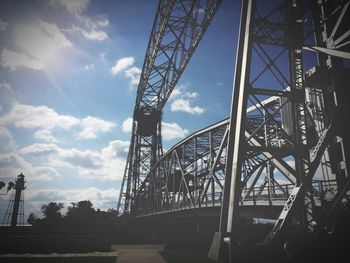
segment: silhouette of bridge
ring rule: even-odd
[[[350,57],[350,0],[338,1],[279,0],[272,2],[257,0],[242,0],[240,31],[238,43],[232,104],[230,117],[194,133],[175,145],[164,154],[162,145],[161,126],[162,111],[174,88],[220,5],[221,0],[160,0],[145,57],[134,110],[131,142],[118,203],[118,212],[132,218],[191,210],[218,207],[217,212],[220,216],[220,228],[212,243],[219,247],[226,236],[230,240],[235,239],[240,224],[238,218],[244,209],[249,207],[261,211],[277,208],[278,214],[274,213],[275,224],[262,242],[267,245],[275,240],[281,240],[281,235],[293,219],[297,221],[301,232],[312,236],[324,229],[331,232],[330,218],[336,209],[348,207],[350,194],[348,170],[349,158],[349,129],[342,124],[349,110],[346,93],[349,83],[349,70],[346,66]]]

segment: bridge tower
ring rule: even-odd
[[[132,136],[120,193],[117,210],[119,214],[135,214],[139,205],[137,201],[138,195],[142,195],[142,190],[147,188],[152,180],[151,169],[163,153],[161,131],[161,120],[162,110],[190,59],[194,52],[220,4],[221,0],[160,0],[158,6],[145,57],[140,80],[138,87],[136,101],[133,115]],[[158,206],[156,191],[151,191],[153,201],[151,205]]]
[[[350,187],[349,164],[349,126],[342,123],[347,119],[346,114],[350,113],[348,99],[349,79],[350,39],[350,1],[321,0],[317,1],[293,0],[273,1],[252,0],[244,0],[242,4],[240,31],[238,45],[228,143],[225,185],[219,232],[214,238],[212,247],[218,247],[224,240],[228,242],[239,242],[240,214],[242,191],[256,182],[251,160],[257,156],[263,156],[271,167],[267,181],[268,191],[274,196],[274,178],[284,178],[292,182],[294,186],[274,226],[260,244],[266,245],[276,242],[284,242],[288,237],[286,230],[292,221],[297,223],[300,233],[311,236],[322,230],[332,231],[327,225],[336,208],[349,206]],[[278,98],[278,103],[269,108],[263,101],[272,96]],[[258,109],[254,116],[246,112],[250,106]],[[323,195],[319,195],[321,187]]]

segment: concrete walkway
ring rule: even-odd
[[[164,246],[162,245],[154,244],[150,244],[152,245],[146,244],[148,245],[112,245],[112,249],[118,251],[118,254],[117,263],[167,263],[159,253],[159,251],[162,251]]]

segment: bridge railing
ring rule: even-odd
[[[283,185],[267,186],[262,189],[261,187],[246,188],[242,190],[242,197],[240,201],[240,205],[262,205],[267,204],[274,205],[278,205],[287,200],[293,189],[295,187],[294,184],[285,184]],[[316,180],[312,182],[312,193],[315,198],[315,205],[321,205],[321,202],[326,201],[332,200],[337,192],[338,187],[336,180]]]
[[[284,184],[286,185],[271,186],[267,186],[263,188],[259,187],[247,188],[242,191],[241,205],[247,205],[252,203],[254,205],[258,205],[260,200],[264,202],[267,201],[271,204],[275,201],[283,201],[287,200],[290,194],[294,187],[294,185],[292,184]]]
[[[283,206],[296,185],[292,184],[285,184],[283,185],[277,185],[263,188],[259,187],[247,188],[242,190],[242,196],[240,201],[240,205],[245,206]],[[139,210],[139,215],[148,215],[161,213],[176,212],[193,209],[215,207],[220,207],[222,203],[223,192],[217,192],[214,194],[210,193],[203,196],[200,195],[193,197],[192,201],[189,199],[182,199],[175,203],[165,203],[157,209],[151,210]],[[325,202],[332,200],[337,192],[337,188],[338,188],[336,180],[315,180],[312,184],[312,192],[315,198],[315,205],[320,206]],[[245,194],[250,191],[249,195]]]

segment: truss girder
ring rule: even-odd
[[[159,4],[155,21],[153,27],[145,58],[138,90],[137,95],[135,108],[139,109],[144,108],[146,112],[152,109],[162,110],[172,91],[194,52],[219,5],[221,0],[198,0],[194,1],[184,0],[170,0],[166,1],[162,0]]]
[[[148,177],[151,183],[138,191],[137,201],[141,204],[150,204],[147,206],[138,206],[137,215],[142,215],[165,211],[170,211],[207,206],[217,206],[221,205],[221,198],[224,181],[225,153],[227,139],[225,133],[227,134],[228,121],[225,120],[187,138],[173,147],[156,163]]]
[[[145,180],[148,184],[143,184],[136,198],[138,203],[137,215],[142,215],[203,207],[220,206],[222,202],[225,176],[229,119],[227,119],[201,130],[191,135],[171,148],[154,166]],[[296,180],[293,168],[282,157],[274,157],[268,152],[251,152],[246,160],[242,182],[242,188],[241,199],[242,205],[266,205],[266,199],[269,205],[276,205],[281,206],[281,199],[286,201]],[[280,107],[282,101],[277,97],[271,97],[261,102],[260,106],[251,108],[247,110],[251,117],[251,122],[265,125],[266,130],[268,126],[258,115],[262,108],[267,109],[274,109]],[[251,138],[251,133],[257,128],[253,126],[245,135],[251,146],[261,147],[261,137],[258,142],[255,138]],[[275,178],[267,176],[269,170],[277,170],[279,175]],[[285,144],[285,140],[279,137],[274,139],[280,144]]]
[[[155,163],[163,153],[161,133],[161,114],[162,110],[190,59],[194,52],[220,4],[222,0],[160,0],[147,48],[138,88],[133,118],[132,135],[129,152],[118,203],[118,213],[132,213],[133,207],[136,206],[135,199],[141,186],[149,184],[147,177]]]

